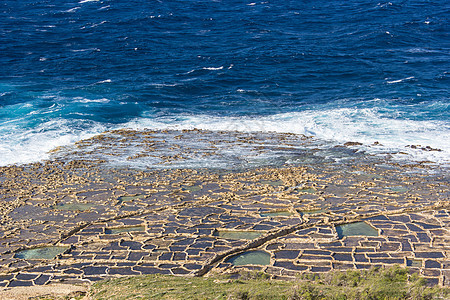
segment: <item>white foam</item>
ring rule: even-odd
[[[152,83],[147,85],[152,86],[153,86],[157,88],[170,87],[174,87],[180,85],[177,83],[172,83],[170,84],[166,83]]]
[[[225,67],[221,66],[219,67],[204,67],[201,69],[208,70],[213,70],[211,71],[217,70],[221,70]]]
[[[65,11],[65,12],[70,13],[74,12],[82,7],[75,7],[70,9]]]
[[[391,84],[398,83],[412,79],[416,78],[413,76],[411,76],[409,77],[397,80],[389,81],[386,82],[389,84]]]
[[[74,97],[75,102],[82,103],[109,103],[110,101],[110,100],[105,98],[95,99],[89,99],[80,97],[76,97],[75,99]]]
[[[32,129],[23,129],[18,126],[16,122],[2,123],[0,129],[0,165],[19,164],[29,163],[44,160],[49,158],[49,152],[57,147],[71,144],[82,139],[88,138],[96,134],[103,132],[106,128],[100,124],[85,121],[57,119],[43,123]],[[88,128],[87,130],[81,128]]]
[[[133,120],[125,124],[112,125],[102,124],[86,120],[76,120],[58,119],[42,123],[31,129],[24,129],[29,118],[24,118],[24,109],[33,111],[30,107],[20,106],[20,112],[14,117],[0,123],[0,165],[40,161],[49,157],[48,152],[56,147],[67,145],[110,129],[126,128],[139,129],[201,129],[217,131],[264,132],[293,133],[311,136],[327,141],[332,145],[342,144],[349,141],[363,143],[363,148],[372,153],[385,155],[389,153],[401,151],[407,154],[399,154],[394,156],[410,160],[428,160],[446,165],[450,163],[450,123],[443,121],[421,121],[396,119],[388,116],[375,108],[339,108],[324,110],[308,110],[300,112],[283,113],[262,117],[223,117],[204,115],[176,115],[156,118],[150,114]],[[86,99],[81,97],[74,100],[83,103],[95,102],[100,103],[107,103],[109,99]],[[420,148],[427,146],[443,151],[425,151]],[[58,110],[61,106],[49,107],[48,112]],[[407,145],[422,145],[422,147],[411,148]],[[375,141],[381,144],[372,147]]]
[[[89,2],[97,2],[100,0],[83,0],[77,3],[81,4]]]
[[[154,119],[148,118],[140,118],[127,123],[126,127],[137,129],[149,128],[154,129],[197,129],[228,131],[254,132],[258,131],[267,132],[290,133],[302,134],[329,141],[336,144],[341,144],[349,141],[362,143],[367,146],[367,151],[377,153],[385,153],[402,151],[409,154],[404,158],[419,160],[429,160],[441,163],[450,163],[450,123],[442,121],[425,121],[403,120],[385,117],[375,108],[354,109],[350,108],[339,108],[319,111],[315,110],[279,114],[263,117],[215,117],[203,115],[189,116],[177,116]],[[443,151],[425,151],[418,149],[410,149],[407,145],[420,145],[442,150]],[[376,142],[382,145],[369,146]]]
[[[109,83],[113,82],[112,81],[111,79],[107,79],[105,80],[101,80],[103,81],[96,82],[96,84]]]
[[[97,48],[88,48],[86,49],[74,49],[70,51],[75,52],[80,52],[93,51],[97,51],[97,52],[101,50]]]
[[[410,48],[412,49],[407,50],[407,52],[414,53],[436,53],[440,52],[437,50],[424,48],[416,47],[414,48]]]
[[[103,21],[99,23],[94,23],[88,26],[81,27],[83,28],[81,29],[87,28],[85,27],[90,28],[94,28],[104,24],[108,22],[107,21]]]

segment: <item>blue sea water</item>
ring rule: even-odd
[[[310,1],[294,0],[257,2],[230,0],[155,1],[117,0],[1,0],[0,5],[0,165],[38,161],[48,157],[48,151],[58,146],[67,145],[110,129],[127,128],[163,129],[168,128],[198,128],[214,130],[263,131],[288,132],[304,134],[335,144],[351,141],[371,144],[378,140],[385,151],[407,152],[410,160],[430,160],[444,165],[450,162],[450,128],[449,99],[450,73],[450,2],[442,0],[420,1]],[[413,149],[407,145],[429,146],[443,151],[425,151]]]

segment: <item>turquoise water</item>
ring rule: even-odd
[[[336,225],[336,230],[340,239],[346,236],[378,236],[378,230],[377,230],[368,224],[364,222],[357,222],[353,223],[345,224],[337,226]]]
[[[145,227],[143,226],[133,226],[131,227],[125,227],[113,228],[109,228],[105,229],[105,233],[108,234],[117,234],[131,232],[141,232],[145,231]]]
[[[92,204],[84,203],[60,203],[51,207],[54,209],[59,210],[78,211],[84,211],[89,210],[93,208]]]
[[[302,214],[307,214],[305,215],[312,214],[316,214],[323,213],[327,211],[326,209],[313,209],[311,210],[300,210],[299,212]]]
[[[259,237],[265,232],[257,231],[232,231],[218,230],[220,231],[215,231],[213,235],[216,236],[226,239],[238,239],[251,240]]]
[[[127,202],[139,199],[145,198],[147,196],[143,195],[136,195],[134,196],[121,196],[117,199],[121,202]]]
[[[26,259],[52,259],[56,257],[57,255],[61,254],[67,250],[68,250],[68,247],[49,246],[51,247],[44,247],[25,250],[19,252],[15,254],[16,259],[17,258]]]
[[[283,216],[281,217],[291,216],[292,214],[291,212],[287,211],[275,211],[277,212],[272,212],[260,213],[260,216],[263,217],[274,217]]]
[[[270,263],[270,254],[264,251],[249,251],[232,257],[228,259],[227,260],[227,261],[236,266],[247,265],[269,265]]]

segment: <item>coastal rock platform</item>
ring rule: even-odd
[[[78,146],[79,156],[74,156],[73,151],[56,153],[53,159],[40,163],[0,168],[0,287],[34,286],[58,283],[76,284],[123,276],[160,273],[181,276],[206,276],[213,273],[236,273],[243,270],[261,271],[277,279],[291,279],[301,274],[400,265],[426,278],[430,285],[450,286],[450,206],[448,173],[427,163],[401,163],[385,158],[365,157],[344,145],[335,149],[348,153],[345,160],[324,160],[317,162],[236,168],[174,168],[163,164],[158,168],[143,169],[112,165],[97,153],[110,153],[105,141],[112,142],[108,135],[82,142]],[[172,141],[182,141],[198,131],[166,132],[166,140],[153,138],[161,132],[149,133],[155,141],[143,143],[154,150],[132,154],[130,161],[169,148],[178,149]],[[130,145],[144,134],[128,132],[114,132],[116,138],[126,139]],[[182,149],[179,154],[156,158],[163,161],[182,160]],[[230,141],[231,145],[254,142],[249,138]],[[86,149],[97,154],[89,161]],[[290,136],[286,139],[299,139],[304,143],[308,139]],[[209,156],[216,155],[210,148]],[[257,143],[254,148],[263,147]]]

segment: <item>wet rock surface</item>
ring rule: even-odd
[[[128,143],[131,147],[141,140],[139,151],[160,161],[182,160],[181,156],[163,157],[150,149],[177,148],[175,142],[161,141],[162,132],[145,132],[122,131],[114,133],[114,139],[106,135],[80,142],[76,148],[81,154],[75,157],[73,151],[55,154],[53,161],[0,168],[0,287],[41,285],[60,282],[71,283],[91,282],[112,277],[158,273],[182,276],[206,276],[211,273],[232,273],[243,269],[263,271],[277,278],[290,278],[304,272],[327,272],[333,270],[360,269],[397,264],[405,266],[429,279],[429,283],[450,284],[450,213],[448,172],[438,167],[416,163],[404,164],[375,157],[348,154],[345,160],[309,160],[317,150],[306,152],[307,163],[271,165],[267,167],[225,168],[130,168],[112,165],[97,154],[101,147],[117,147]],[[264,151],[262,137],[256,136],[253,142],[250,137],[229,139],[227,143],[246,143],[253,149]],[[264,254],[264,264],[253,263],[232,262],[245,253]],[[196,131],[169,132],[172,141],[184,141],[191,135],[209,134]],[[281,144],[297,139],[301,143],[307,143],[307,137],[278,135]],[[38,255],[46,248],[63,250],[51,255]],[[345,228],[345,224],[357,224],[347,232]],[[181,149],[180,153],[188,152],[194,157],[193,150]],[[210,155],[217,155],[213,142]],[[29,248],[34,255],[23,255]],[[114,153],[108,148],[103,153]],[[90,157],[85,153],[94,152]]]

